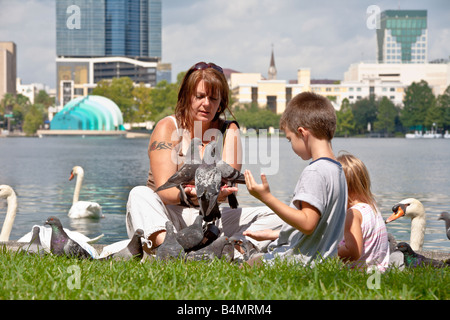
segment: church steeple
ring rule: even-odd
[[[276,80],[277,72],[275,65],[274,52],[273,47],[273,43],[272,45],[272,49],[270,65],[268,71],[268,80]]]

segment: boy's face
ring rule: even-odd
[[[303,135],[300,133],[300,128],[297,130],[299,130],[296,134],[287,128],[285,128],[285,132],[287,140],[291,143],[291,146],[294,152],[304,160],[307,160],[311,158],[311,156],[308,151],[305,144]]]

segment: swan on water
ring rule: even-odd
[[[411,218],[411,227],[410,244],[411,248],[415,251],[421,251],[423,247],[426,223],[426,217],[425,210],[423,204],[418,200],[413,198],[409,198],[401,201],[397,204],[393,206],[392,210],[394,213],[390,217],[386,219],[386,224],[404,216]]]
[[[11,186],[5,185],[0,185],[0,199],[7,199],[7,212],[0,235],[0,241],[9,241],[9,237],[13,226],[17,211],[18,203],[17,197],[15,192]],[[105,234],[102,234],[94,238],[89,238],[78,232],[64,229],[70,235],[77,240],[88,243],[93,243],[97,241],[102,238]],[[40,235],[42,244],[49,246],[51,232],[51,228],[44,228],[43,226],[39,226],[41,229]],[[32,235],[32,231],[20,238],[17,242],[30,242]]]
[[[10,186],[6,185],[0,185],[0,199],[7,199],[7,211],[6,215],[0,235],[0,241],[8,241],[12,228],[17,211],[17,197],[14,191]]]
[[[82,184],[84,176],[84,171],[82,167],[78,166],[74,166],[71,172],[70,176],[69,181],[73,179],[75,175],[77,176],[75,188],[73,198],[73,202],[72,206],[69,211],[68,216],[75,219],[78,218],[91,218],[96,219],[104,217],[102,213],[102,208],[99,204],[95,202],[85,201],[79,201],[79,197]]]

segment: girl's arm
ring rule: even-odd
[[[339,247],[338,252],[338,256],[344,260],[356,261],[361,257],[363,246],[363,239],[361,226],[362,220],[362,215],[358,210],[354,209],[350,209],[347,211],[344,230],[344,235],[345,245]]]

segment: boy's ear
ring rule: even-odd
[[[301,136],[305,136],[306,130],[304,127],[298,127],[297,130],[297,134],[299,134]]]

